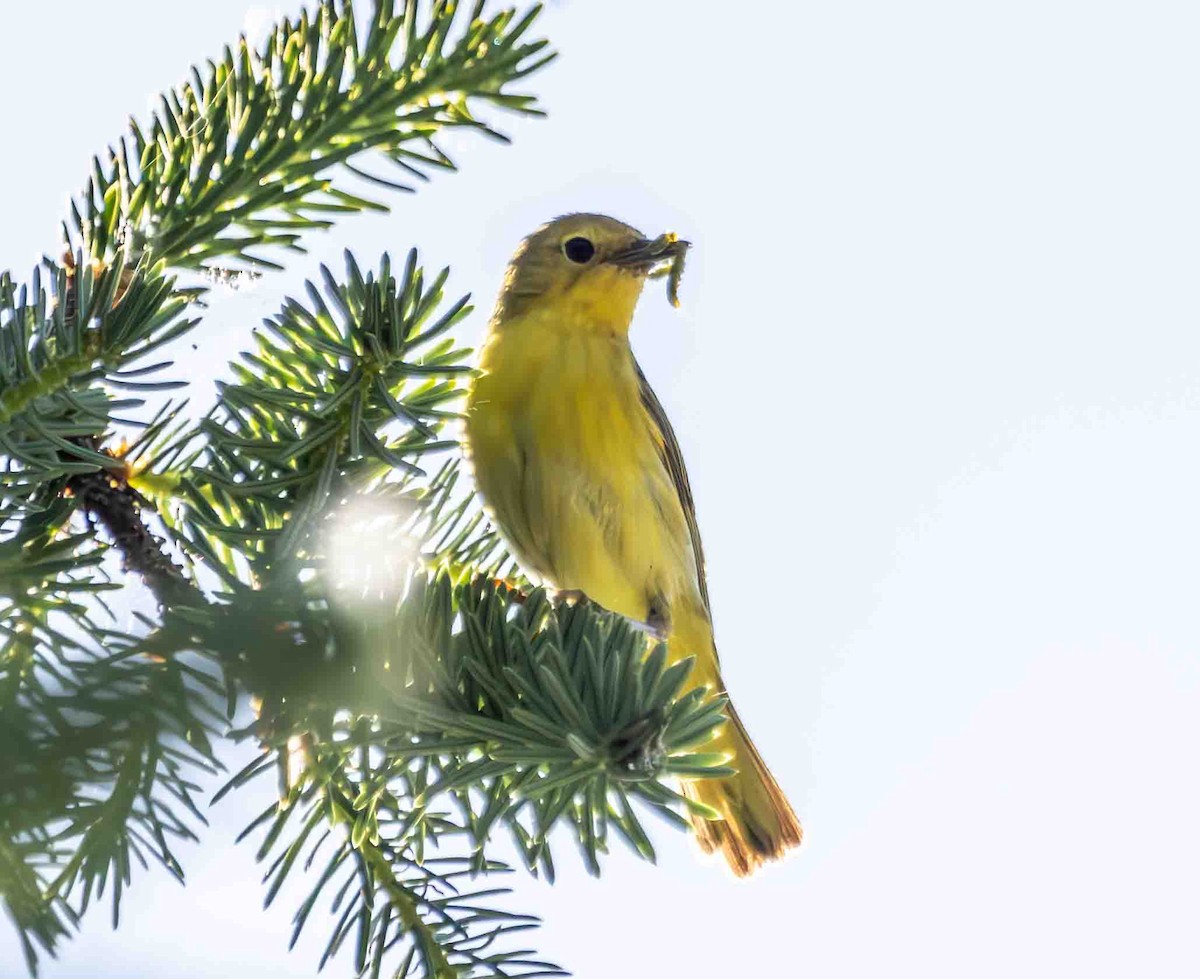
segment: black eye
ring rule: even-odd
[[[563,252],[570,261],[580,264],[586,264],[595,255],[595,247],[591,241],[583,237],[572,237],[563,244]]]

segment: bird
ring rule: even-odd
[[[671,298],[689,243],[667,233],[651,240],[624,222],[600,214],[574,213],[549,221],[523,240],[508,265],[468,393],[465,415],[465,448],[484,506],[520,565],[531,576],[564,593],[579,595],[665,639],[671,661],[695,656],[687,683],[725,694],[713,633],[703,552],[689,480],[675,432],[633,353],[628,333],[647,279],[671,263]],[[683,782],[681,792],[711,810],[706,816],[690,812],[693,832],[703,851],[721,853],[736,876],[743,877],[802,843],[801,824],[730,702],[711,749],[728,755],[735,775]]]

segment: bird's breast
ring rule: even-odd
[[[490,340],[481,358],[481,374],[473,388],[469,410],[469,426],[536,455],[544,463],[577,467],[610,480],[627,470],[634,471],[655,452],[646,427],[633,360],[625,338],[505,326],[504,331]]]
[[[664,575],[674,578],[686,564],[687,535],[677,496],[661,461],[645,411],[633,357],[626,340],[509,324],[492,334],[481,356],[481,374],[472,386],[467,427],[476,480],[499,525],[526,567],[559,587],[582,590],[607,607],[634,618],[644,618]]]

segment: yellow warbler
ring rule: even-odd
[[[509,266],[481,354],[480,370],[469,395],[466,433],[477,484],[493,516],[523,567],[557,589],[580,592],[601,606],[643,624],[667,641],[672,657],[697,656],[689,682],[724,691],[712,632],[702,550],[687,474],[672,427],[634,357],[627,335],[646,278],[671,260],[674,286],[688,244],[666,234],[652,241],[614,218],[576,213],[545,224],[522,242]],[[695,834],[705,851],[719,850],[740,877],[801,842],[801,826],[731,706],[729,720],[716,735],[714,750],[728,752],[737,775],[684,783],[684,793],[716,810],[721,819],[692,818]]]

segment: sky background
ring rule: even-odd
[[[744,883],[699,858],[687,838],[660,830],[657,868],[617,850],[596,882],[563,850],[556,886],[516,877],[516,907],[545,917],[534,945],[584,979],[624,976],[1194,976],[1200,973],[1200,794],[1195,751],[1200,739],[1200,331],[1200,59],[1200,8],[1185,2],[885,2],[715,4],[578,1],[552,4],[539,24],[562,57],[524,85],[544,97],[548,120],[500,119],[511,148],[468,137],[450,141],[462,172],[439,177],[384,216],[355,217],[311,242],[312,253],[246,291],[218,294],[185,362],[200,403],[253,326],[345,247],[367,263],[417,244],[429,266],[452,265],[451,292],[473,291],[480,307],[459,332],[477,342],[510,251],[540,221],[569,210],[606,211],[652,234],[671,228],[694,242],[677,312],[651,287],[632,332],[637,353],[674,422],[690,470],[709,562],[718,647],[738,708],[806,825],[801,855]],[[0,73],[5,139],[0,161],[0,267],[24,271],[55,245],[58,222],[95,154],[191,65],[296,4],[45,1],[6,5]],[[232,839],[272,790],[265,782],[257,795],[218,804],[204,847],[185,849],[186,891],[161,874],[138,874],[116,934],[100,909],[44,973],[48,979],[204,979],[314,975],[324,921],[289,955],[285,948],[298,888],[265,915],[253,849]],[[15,939],[0,929],[0,977],[22,974]]]

